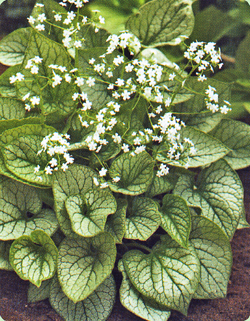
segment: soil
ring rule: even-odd
[[[244,321],[248,319],[250,315],[250,229],[243,229],[237,230],[231,244],[233,253],[233,263],[232,272],[228,288],[228,293],[226,299],[204,300],[192,300],[189,309],[187,317],[179,313],[174,311],[168,321]],[[62,321],[62,318],[51,308],[48,299],[37,303],[28,303],[27,298],[28,282],[20,279],[14,272],[0,270],[0,316],[6,321]],[[108,321],[138,321],[142,320],[122,307],[118,299]],[[245,190],[245,204],[247,220],[250,224],[250,171],[246,169],[238,172],[242,180]],[[5,67],[0,65],[0,74],[4,71]]]

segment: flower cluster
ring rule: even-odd
[[[198,72],[196,73],[198,77],[198,81],[204,82],[207,79],[204,73],[205,71],[210,70],[214,73],[214,69],[217,65],[220,69],[223,65],[221,56],[220,51],[216,51],[215,46],[216,44],[213,42],[206,43],[204,42],[199,42],[198,41],[191,43],[191,44],[184,54],[184,57],[188,59],[192,64],[192,66],[197,66]]]
[[[219,111],[219,109],[222,114],[227,114],[231,109],[230,107],[229,109],[230,104],[229,102],[224,100],[224,104],[221,108],[218,103],[219,99],[219,98],[218,94],[216,92],[216,88],[213,87],[209,85],[208,87],[209,88],[205,90],[205,94],[208,96],[205,99],[205,101],[207,108],[208,109],[214,113]]]
[[[77,111],[81,125],[88,130],[84,139],[88,150],[97,153],[111,141],[119,145],[124,154],[130,152],[132,156],[150,150],[156,146],[163,151],[169,162],[176,162],[188,169],[189,163],[189,156],[195,155],[196,151],[194,144],[189,138],[181,137],[181,129],[186,125],[169,111],[175,103],[176,90],[184,87],[187,75],[175,64],[171,68],[152,59],[146,59],[139,55],[134,59],[126,58],[125,49],[132,55],[138,54],[141,48],[140,41],[127,30],[118,35],[110,35],[107,39],[109,46],[101,56],[89,59],[89,68],[81,74],[78,68],[69,70],[64,66],[54,64],[49,66],[51,72],[47,84],[54,88],[64,81],[77,86],[78,90],[72,95],[72,99],[79,103]],[[60,27],[63,35],[62,43],[73,57],[71,50],[73,47],[75,54],[82,47],[84,40],[82,36],[81,27],[91,21],[95,28],[95,32],[98,32],[98,27],[95,21],[81,15],[79,11],[89,0],[63,0],[60,4],[65,7],[69,4],[74,4],[78,9],[77,15],[74,11],[62,12],[54,12],[54,21],[48,21],[44,13],[43,4],[36,3],[36,19],[30,15],[29,20],[31,25],[39,31],[45,30],[45,23],[56,25],[56,22],[61,21]],[[220,53],[215,50],[215,44],[196,41],[190,45],[184,55],[191,65],[192,71],[197,70],[198,81],[205,81],[206,77],[204,73],[208,70],[213,71],[215,66],[222,66]],[[45,152],[53,157],[44,169],[46,174],[50,175],[60,167],[64,172],[74,160],[72,156],[68,154],[67,149],[69,147],[68,136],[55,133],[45,137],[42,143],[42,148],[38,153]],[[148,128],[136,130],[131,133],[128,129],[131,123],[125,123],[120,116],[121,111],[128,100],[136,107],[137,102],[144,101],[147,106],[146,111]],[[205,102],[208,109],[213,112],[227,113],[230,109],[228,101],[224,101],[224,106],[220,107],[218,101],[218,95],[214,87],[209,86],[205,93]],[[100,84],[105,86],[109,97],[104,105],[93,108],[89,94],[92,90],[84,92],[83,88],[94,87]],[[39,66],[43,59],[37,56],[28,60],[25,67],[31,74],[39,76]],[[36,96],[31,97],[29,92],[22,99],[26,102],[25,107],[27,111],[40,104],[40,97]],[[165,163],[155,163],[158,168],[157,176],[160,177],[168,174],[169,169]],[[24,80],[24,76],[20,72],[10,78],[11,83]],[[101,178],[106,175],[107,169],[103,166],[99,172]],[[100,15],[97,20],[100,24],[104,24],[104,18]],[[107,183],[101,182],[101,188],[107,187]],[[34,172],[39,172],[41,167],[37,166]],[[120,177],[113,179],[114,183],[118,182]],[[175,90],[168,88],[169,84]],[[98,180],[94,184],[99,185]]]
[[[70,145],[68,141],[71,137],[67,134],[60,134],[57,132],[52,133],[54,134],[50,134],[44,137],[41,143],[42,148],[37,153],[38,155],[45,152],[52,158],[48,163],[44,169],[44,172],[49,175],[52,175],[53,171],[57,171],[60,167],[64,172],[68,167],[68,165],[74,163],[74,158],[68,153],[67,149]],[[37,165],[34,170],[34,173],[41,173],[40,165]]]

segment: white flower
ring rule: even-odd
[[[61,169],[65,172],[68,168],[68,167],[67,163],[63,163],[61,166]]]
[[[175,79],[174,78],[176,77],[176,74],[175,73],[171,73],[169,76],[169,80],[171,81]]]
[[[124,143],[121,148],[125,154],[126,153],[129,152],[129,145]]]
[[[95,85],[95,78],[91,77],[90,76],[86,82],[89,87],[91,87]]]
[[[120,181],[120,177],[117,176],[115,177],[111,180],[115,183],[119,182]]]
[[[18,72],[16,74],[16,80],[19,81],[25,80],[24,79],[24,75],[22,73]]]
[[[99,174],[101,177],[106,176],[107,170],[107,168],[106,170],[103,166],[102,168],[99,172]]]
[[[34,27],[39,31],[44,31],[45,29],[45,28],[44,24],[39,24],[36,26]]]
[[[56,158],[52,158],[49,163],[50,163],[51,167],[56,167],[57,165],[57,159]]]
[[[48,167],[44,167],[46,168],[44,169],[46,174],[48,175],[52,175],[53,170],[52,169],[50,166],[46,166]]]
[[[106,188],[109,186],[107,182],[103,183],[101,183],[100,187],[101,189]]]
[[[45,13],[41,13],[43,14],[39,14],[37,18],[38,21],[43,22],[47,19],[46,18]]]
[[[105,18],[101,16],[99,16],[99,21],[101,24],[105,24]]]
[[[62,17],[63,16],[59,14],[55,14],[54,17],[55,21],[61,21]]]
[[[118,144],[119,144],[123,141],[122,140],[121,136],[117,133],[115,133],[112,137],[114,142]]]
[[[76,40],[74,43],[75,48],[78,48],[82,47],[82,42],[80,40]]]
[[[31,15],[29,18],[28,16],[28,21],[30,24],[34,24],[36,21]]]
[[[34,169],[34,173],[38,173],[40,169],[40,165],[37,165]]]
[[[30,98],[30,102],[31,102],[33,106],[38,105],[39,105],[40,101],[40,98],[36,96],[34,96]]]
[[[95,176],[93,179],[93,183],[97,186],[99,186],[99,182],[97,178]]]

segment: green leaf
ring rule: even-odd
[[[173,193],[179,195],[186,200],[189,206],[197,207],[201,209],[201,215],[209,219],[218,225],[226,234],[230,238],[233,236],[238,224],[242,210],[243,202],[243,188],[240,180],[237,174],[228,164],[225,160],[220,160],[201,171],[199,175],[196,184],[192,178],[184,175],[180,177],[174,189]]]
[[[12,242],[10,241],[0,241],[0,269],[7,270],[13,270],[13,269],[9,261],[9,250]]]
[[[169,192],[173,189],[176,182],[178,178],[175,174],[170,172],[168,175],[159,177],[155,175],[158,172],[154,171],[154,176],[152,181],[146,193],[146,196],[151,198],[157,195]]]
[[[1,121],[12,119],[20,119],[24,118],[25,114],[25,111],[23,102],[17,100],[12,98],[6,97],[0,97],[0,123],[1,125]]]
[[[248,55],[250,48],[250,32],[248,32],[245,37],[239,45],[237,49],[235,59],[236,59],[235,68],[242,72],[244,74],[244,78],[249,78],[250,72],[250,62],[249,53]]]
[[[108,215],[115,213],[117,205],[114,196],[107,190],[99,189],[95,188],[89,190],[83,194],[79,194],[68,197],[65,202],[65,206],[68,214],[71,221],[73,231],[78,234],[85,237],[89,237],[94,236],[98,234],[103,231]]]
[[[113,237],[116,243],[121,243],[125,233],[125,228],[126,212],[128,204],[126,200],[124,199],[118,199],[120,198],[116,199],[117,203],[117,208],[116,212],[112,215],[108,216],[107,219],[105,227],[105,231],[110,233]]]
[[[0,137],[0,140],[3,145],[2,150],[5,165],[9,171],[10,171],[15,175],[25,181],[39,185],[46,186],[51,186],[52,181],[52,177],[44,172],[42,172],[50,160],[50,156],[46,153],[41,153],[37,156],[37,152],[41,149],[41,142],[44,137],[56,131],[55,128],[44,125],[35,124],[33,125],[25,125],[4,131]],[[41,174],[34,173],[34,168],[38,165],[40,165]],[[42,177],[42,180],[38,177]]]
[[[189,209],[185,201],[180,197],[176,195],[166,194],[162,201],[163,204],[161,208],[161,227],[178,243],[183,247],[188,247],[189,234],[191,230],[191,217]]]
[[[178,112],[178,118],[185,122],[186,125],[191,126],[204,132],[208,132],[212,130],[219,123],[222,118],[222,114],[219,112],[213,113],[208,110],[206,104],[205,99],[205,95],[193,95],[190,99],[180,104],[174,106],[174,112]],[[192,91],[201,93],[205,93],[205,91],[209,85],[215,88],[219,96],[219,100],[218,102],[220,106],[225,105],[224,100],[228,101],[231,100],[231,89],[232,85],[231,83],[227,83],[213,79],[209,79],[205,82],[198,82],[196,77],[192,77],[186,81],[185,86],[187,91]]]
[[[9,78],[19,72],[21,67],[20,65],[16,65],[16,66],[9,67],[7,70],[0,75],[0,93],[2,96],[9,97],[17,97],[17,94],[16,89],[14,84],[10,84],[10,80]]]
[[[195,41],[216,42],[224,36],[231,30],[237,26],[237,22],[229,16],[228,12],[223,11],[219,9],[213,5],[211,5],[197,13],[195,17],[195,23],[194,30],[190,37],[190,42]]]
[[[28,45],[29,39],[31,32],[31,28],[19,28],[11,33],[5,37],[0,41],[0,62],[5,65],[12,66],[19,64],[23,62],[25,52]]]
[[[201,216],[192,216],[192,230],[190,236],[190,241],[196,250],[201,266],[201,275],[200,282],[194,297],[196,299],[209,299],[222,298],[226,297],[228,284],[232,265],[232,254],[229,240],[219,227],[211,221]]]
[[[60,118],[67,116],[75,110],[77,106],[77,102],[72,100],[72,95],[77,91],[75,85],[67,83],[64,79],[61,84],[53,88],[48,82],[48,78],[52,79],[53,75],[52,69],[48,67],[52,64],[66,67],[69,72],[72,69],[70,57],[63,46],[34,31],[31,35],[28,47],[26,51],[24,60],[21,71],[25,78],[24,80],[17,83],[16,86],[18,94],[21,100],[26,93],[30,93],[30,97],[35,96],[39,96],[41,99],[40,107],[43,115],[56,114],[55,118],[62,117]],[[34,58],[36,55],[43,59],[41,64],[39,64],[39,75],[33,74],[26,68],[28,60]]]
[[[145,297],[139,292],[138,292],[129,279],[124,267],[122,260],[120,260],[118,266],[120,272],[122,272],[123,278],[122,283],[120,289],[120,300],[122,305],[127,309],[138,316],[146,320],[152,321],[159,320],[165,321],[169,318],[171,313],[168,309],[154,301]]]
[[[18,238],[24,234],[28,235],[36,229],[40,229],[50,235],[54,233],[58,226],[58,225],[55,213],[49,209],[42,209],[42,202],[36,189],[13,180],[7,179],[1,182],[0,189],[0,240],[12,240]]]
[[[223,119],[219,124],[210,134],[214,137],[221,141],[224,145],[228,147],[231,151],[224,157],[231,167],[236,170],[250,166],[250,126],[247,124],[239,121],[228,119]]]
[[[97,179],[97,173],[89,167],[81,165],[72,164],[65,172],[59,171],[55,173],[52,185],[55,203],[55,209],[58,221],[61,229],[66,236],[71,236],[75,235],[71,227],[71,222],[66,210],[65,206],[65,202],[68,197],[73,195],[80,194],[84,195],[84,193],[95,186],[93,180],[95,176]]]
[[[156,231],[160,224],[161,220],[160,214],[158,210],[158,206],[156,202],[149,198],[143,197],[139,197],[133,199],[131,206],[129,206],[125,223],[125,238],[130,239],[137,239],[143,241],[145,241]]]
[[[58,267],[58,277],[63,291],[67,296],[70,299],[75,303],[85,299],[111,274],[116,258],[116,246],[113,237],[108,233],[105,232],[91,238],[81,238],[75,239],[65,238],[62,242],[59,248]]]
[[[190,168],[204,166],[216,161],[224,156],[230,152],[230,149],[223,144],[217,139],[199,130],[186,126],[181,131],[181,139],[188,138],[193,142],[196,152],[194,155],[190,155],[188,163]],[[166,152],[160,152],[160,150],[156,156],[156,159],[161,162],[175,166],[184,166],[178,161],[169,159]],[[164,145],[163,148],[164,151]]]
[[[31,283],[29,284],[28,293],[28,302],[31,303],[38,302],[46,299],[49,298],[50,289],[51,283],[51,279],[47,280],[44,280],[39,288],[35,285]]]
[[[191,6],[192,2],[188,0],[187,1],[177,0],[171,0],[167,1],[163,0],[155,0],[147,3],[139,9],[139,12],[131,16],[126,23],[126,28],[139,38],[144,45],[149,46],[156,46],[168,44],[173,45],[178,44],[180,40],[189,36],[193,29],[194,23],[194,19]]]
[[[41,285],[42,281],[52,278],[56,271],[56,264],[57,260],[58,252],[57,248],[52,240],[44,231],[40,230],[36,230],[31,232],[30,236],[24,235],[19,238],[12,243],[10,250],[10,262],[13,268],[21,279],[28,280],[32,283],[38,287]]]
[[[110,168],[109,173],[111,178],[120,177],[120,182],[116,183],[109,182],[110,189],[115,192],[121,193],[127,195],[138,195],[144,193],[147,189],[151,182],[153,177],[153,170],[154,164],[153,160],[147,152],[143,152],[134,156],[129,153],[124,153],[115,159],[112,164]]]
[[[95,291],[90,294],[87,298],[82,301],[75,303],[68,298],[64,293],[61,288],[57,278],[53,278],[50,293],[50,303],[53,308],[64,320],[71,321],[79,320],[84,321],[91,321],[96,320],[105,321],[108,317],[112,310],[115,300],[116,290],[114,278],[110,275],[97,287]]]
[[[155,301],[169,309],[177,310],[184,314],[187,313],[188,306],[198,286],[200,274],[200,264],[195,251],[191,245],[186,249],[181,247],[167,236],[162,238],[161,242],[156,245],[149,254],[144,254],[140,251],[136,250],[129,251],[124,255],[122,260],[127,274],[134,287],[144,296]]]

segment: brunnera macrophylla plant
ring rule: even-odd
[[[10,66],[0,77],[0,268],[15,271],[21,278],[30,282],[28,300],[33,302],[49,298],[52,307],[66,320],[106,320],[111,312],[118,289],[112,272],[121,273],[122,280],[119,290],[121,305],[145,320],[168,320],[172,309],[187,315],[190,299],[208,299],[225,297],[232,264],[230,241],[237,228],[248,227],[244,212],[242,184],[235,170],[250,166],[250,129],[248,125],[225,117],[230,108],[230,85],[208,78],[207,74],[222,66],[220,54],[214,43],[195,42],[186,48],[182,64],[178,65],[170,61],[160,50],[161,46],[179,45],[192,33],[194,21],[190,0],[153,0],[140,7],[137,13],[131,15],[120,34],[111,34],[103,28],[105,20],[97,11],[89,18],[83,13],[88,0],[64,0],[59,4],[52,0],[39,0],[29,18],[30,27],[16,30],[0,41],[0,62]]]

